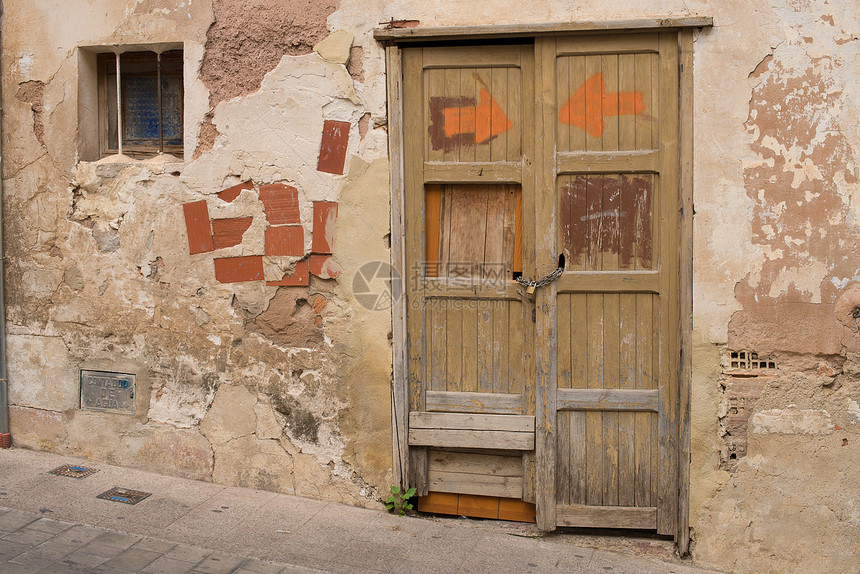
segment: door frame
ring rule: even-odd
[[[581,23],[535,26],[503,26],[444,28],[398,28],[376,29],[374,38],[385,43],[391,201],[391,233],[393,376],[391,400],[393,456],[392,467],[394,484],[403,488],[408,486],[410,473],[407,441],[409,408],[408,362],[406,344],[406,300],[402,277],[406,277],[405,258],[405,210],[403,92],[403,63],[401,45],[419,41],[455,42],[459,40],[480,40],[553,34],[620,31],[677,31],[679,56],[678,116],[679,142],[678,220],[680,245],[678,351],[676,367],[678,375],[677,483],[678,487],[676,543],[681,556],[689,554],[690,435],[691,431],[690,408],[692,365],[691,361],[693,262],[692,242],[693,238],[693,29],[713,26],[711,17]],[[553,321],[538,322],[536,335],[557,338],[557,330]],[[536,397],[537,410],[555,408],[555,396]],[[554,372],[544,372],[547,357],[535,356],[538,377],[556,376]],[[539,527],[549,530],[555,529],[555,516],[538,517]],[[539,292],[537,304],[545,303],[549,296],[555,297],[555,289]],[[535,440],[549,440],[553,434],[544,432],[543,438],[538,425]],[[538,268],[552,267],[552,262],[538,260]],[[538,456],[535,462],[536,470],[547,462]],[[547,494],[535,491],[536,499]]]

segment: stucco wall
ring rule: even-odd
[[[860,365],[860,328],[851,313],[860,304],[857,213],[860,140],[860,23],[853,1],[652,1],[622,4],[597,0],[573,4],[556,0],[475,2],[360,1],[268,3],[260,0],[94,1],[82,8],[55,1],[5,0],[3,18],[3,179],[11,422],[15,444],[205,479],[373,506],[391,479],[390,386],[391,378],[390,314],[356,299],[352,279],[364,263],[389,260],[389,207],[384,58],[371,30],[392,18],[419,20],[422,26],[559,22],[695,15],[714,16],[715,27],[695,33],[694,298],[691,506],[695,561],[733,571],[851,571],[858,559],[855,541],[860,537]],[[185,52],[185,160],[79,162],[78,46],[182,41]],[[270,183],[295,187],[306,252],[312,251],[314,201],[338,203],[332,262],[340,272],[309,274],[309,287],[267,286],[293,270],[296,257],[263,257],[264,280],[223,284],[213,273],[213,259],[261,255],[271,221],[259,194]],[[78,372],[82,367],[138,373],[137,413],[134,417],[77,410]],[[190,255],[182,205],[203,200],[212,219],[252,217],[238,245]],[[343,175],[316,169],[326,119],[350,123]],[[750,377],[731,368],[729,352],[753,351],[776,365]],[[233,202],[217,198],[220,190],[251,181]]]

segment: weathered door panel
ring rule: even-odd
[[[554,524],[568,526],[647,528],[674,534],[677,507],[676,448],[677,424],[677,294],[678,270],[677,217],[677,38],[672,34],[650,34],[603,38],[580,38],[539,41],[536,49],[542,62],[544,88],[552,91],[538,112],[553,121],[555,131],[553,201],[537,202],[537,220],[552,221],[556,235],[538,243],[537,249],[566,254],[566,272],[539,301],[538,331],[556,326],[557,348],[544,354],[544,363],[555,374],[538,381],[554,398],[538,411],[538,425],[554,435],[554,440],[538,441],[538,448],[555,450],[549,457],[554,472],[541,478],[555,492],[538,504],[538,520],[554,500]]]
[[[405,165],[406,183],[407,346],[410,366],[410,482],[423,494],[430,484],[435,491],[467,493],[494,492],[521,497],[523,489],[522,453],[533,450],[534,418],[524,394],[531,371],[524,341],[532,339],[530,310],[518,294],[514,275],[524,272],[523,245],[529,242],[523,216],[531,202],[531,184],[524,159],[532,141],[524,138],[523,126],[532,109],[522,104],[531,100],[531,46],[505,46],[474,49],[450,48],[419,48],[404,50],[404,120],[407,132]],[[469,458],[469,472],[453,473],[441,463],[454,449],[481,449]],[[520,471],[515,480],[493,474],[500,450],[520,460]],[[512,423],[526,428],[507,429]]]

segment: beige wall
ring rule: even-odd
[[[256,0],[95,1],[82,8],[49,0],[5,0],[3,18],[3,160],[11,423],[15,444],[199,478],[374,506],[391,480],[389,311],[367,309],[356,300],[351,280],[363,263],[390,260],[384,58],[371,30],[390,18],[420,20],[422,26],[534,23],[698,15],[714,16],[715,27],[694,34],[695,132],[694,307],[691,498],[695,561],[736,572],[851,571],[860,534],[860,360],[860,329],[851,314],[860,301],[860,258],[856,257],[860,94],[857,8],[852,1],[723,1],[571,2],[497,0],[489,3],[343,0],[339,4],[301,0],[273,4]],[[76,87],[90,72],[77,47],[182,41],[185,52],[185,159],[79,162],[90,136],[78,123],[90,104]],[[309,288],[268,288],[263,282],[221,283],[214,278],[212,258],[261,254],[266,217],[258,197],[259,184],[295,185],[309,250],[314,200],[339,204],[333,260],[344,271],[336,280],[313,277]],[[138,373],[138,412],[134,417],[77,410],[78,372],[82,367]],[[240,246],[189,256],[181,204],[205,199],[212,217],[254,217]],[[344,175],[316,171],[324,119],[351,123]],[[732,376],[727,353],[744,349],[768,358],[778,367],[752,379]],[[257,185],[229,204],[216,198],[219,190],[250,179]],[[290,258],[265,258],[266,279],[277,279],[292,268]]]

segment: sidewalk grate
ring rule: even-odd
[[[65,476],[79,479],[87,477],[98,471],[94,468],[89,468],[67,464],[66,464],[49,471],[51,473],[60,476]]]
[[[134,505],[152,495],[149,493],[127,489],[119,487],[115,487],[99,495],[96,498],[128,504]]]

